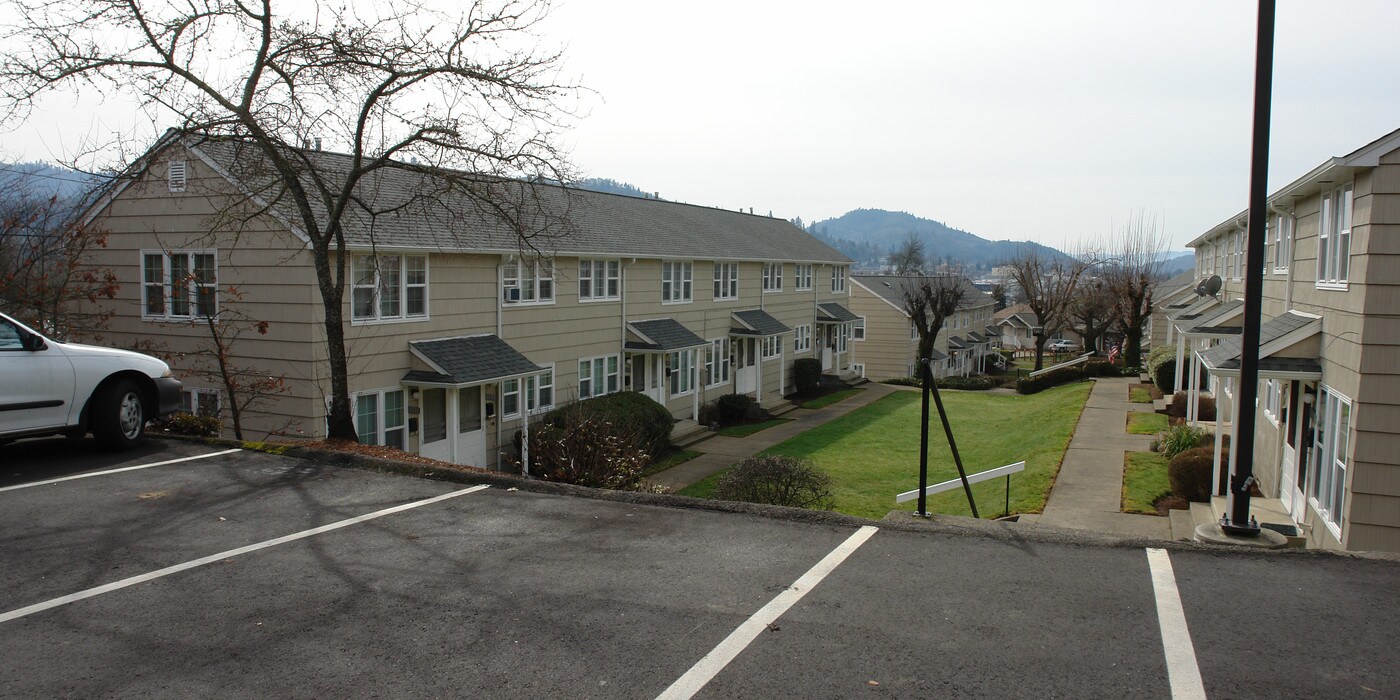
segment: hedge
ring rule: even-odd
[[[936,380],[936,385],[941,389],[972,390],[987,390],[999,387],[1002,381],[997,377],[983,376],[972,376],[968,377],[956,376],[951,376]]]
[[[1033,394],[1055,386],[1085,379],[1087,375],[1079,365],[1057,369],[1035,377],[1028,377],[1021,379],[1017,382],[1017,392],[1023,394]]]
[[[638,431],[639,446],[655,457],[671,449],[670,436],[675,421],[667,409],[652,399],[638,392],[620,392],[565,405],[546,414],[541,422],[564,429],[579,418],[578,414],[593,420],[631,427]]]
[[[820,383],[821,369],[821,360],[816,358],[801,358],[793,362],[794,383],[799,394],[806,394],[816,389]]]

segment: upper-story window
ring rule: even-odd
[[[808,291],[812,289],[813,269],[813,264],[796,264],[794,273],[795,283],[795,289],[799,291]]]
[[[217,264],[215,251],[142,251],[143,317],[151,319],[186,319],[212,317],[218,313],[217,294]]]
[[[1353,186],[1348,184],[1324,194],[1321,201],[1318,250],[1317,287],[1345,288],[1348,280],[1353,197]]]
[[[426,256],[381,255],[357,255],[352,260],[352,320],[359,321],[423,318],[427,317],[427,295],[428,273]]]
[[[507,304],[537,304],[554,303],[554,283],[552,265],[545,259],[521,260],[512,256],[503,262],[502,285],[502,299]]]
[[[580,259],[579,264],[579,298],[584,301],[615,300],[620,299],[620,264],[618,260],[600,260]]]
[[[1235,252],[1236,236],[1232,233],[1227,235],[1225,243],[1226,269],[1229,277],[1236,280],[1239,276],[1236,266],[1236,257]]]
[[[783,283],[783,263],[764,263],[763,270],[762,288],[764,292],[778,292],[782,291]]]
[[[846,281],[847,269],[843,266],[833,266],[831,274],[831,292],[846,292]]]
[[[662,266],[662,303],[687,303],[692,301],[693,271],[693,262],[663,261]]]
[[[1273,272],[1278,273],[1287,272],[1290,265],[1294,223],[1293,215],[1276,214],[1273,235],[1274,246],[1273,257]]]
[[[1234,265],[1235,271],[1234,278],[1238,280],[1244,276],[1245,271],[1246,233],[1245,229],[1240,229],[1235,234],[1235,243],[1234,248],[1235,254]]]
[[[1212,271],[1214,275],[1223,276],[1226,259],[1224,252],[1224,241],[1216,240],[1212,246],[1212,256],[1213,260]]]
[[[738,295],[738,263],[714,263],[713,297],[715,300],[728,299],[736,299]]]

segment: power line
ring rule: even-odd
[[[4,165],[0,165],[0,172],[7,172],[28,177],[34,177],[75,183],[79,184],[90,185],[96,184],[95,180],[99,180],[102,178],[96,177],[92,179],[84,179],[34,172],[29,172],[10,166]]]

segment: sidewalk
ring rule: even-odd
[[[648,478],[649,483],[677,491],[720,471],[741,460],[817,426],[871,403],[897,390],[894,386],[868,382],[860,386],[864,390],[853,396],[821,409],[796,409],[780,416],[792,420],[745,437],[728,437],[716,435],[693,446],[702,455]]]
[[[1065,455],[1064,460],[1043,513],[1037,516],[1023,516],[1022,521],[1129,536],[1168,539],[1172,536],[1169,518],[1121,513],[1121,503],[1123,467],[1126,451],[1147,451],[1151,440],[1151,436],[1127,434],[1126,429],[1127,413],[1131,411],[1152,411],[1153,404],[1136,404],[1128,401],[1128,386],[1138,382],[1137,378],[1100,378],[1095,383]]]

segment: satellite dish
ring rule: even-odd
[[[1200,297],[1206,296],[1207,292],[1205,291],[1206,285],[1206,280],[1202,280],[1195,288],[1195,293]]]
[[[1206,293],[1213,297],[1220,291],[1223,282],[1220,276],[1216,275],[1212,275],[1203,282],[1204,288]]]

